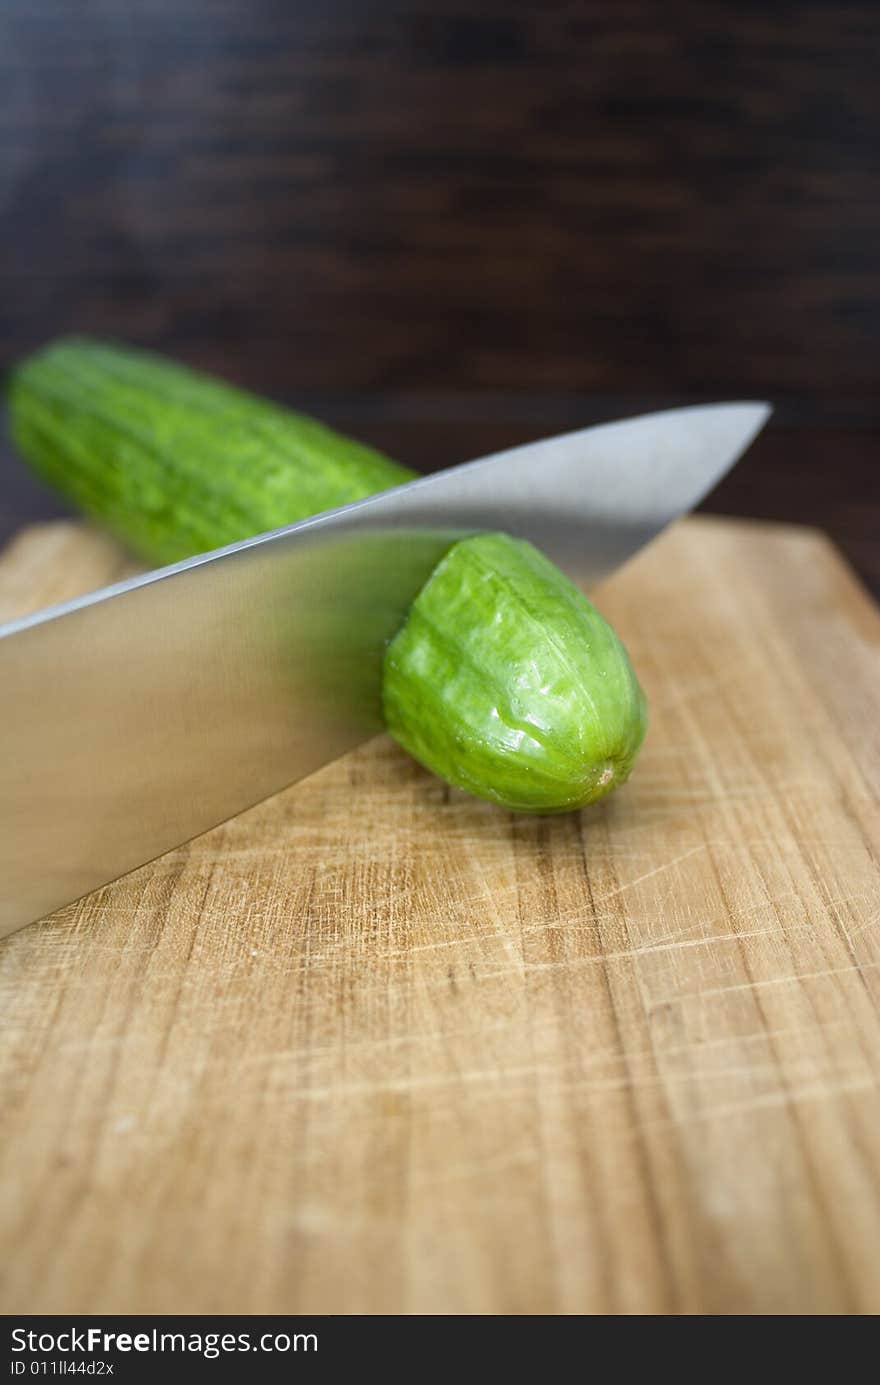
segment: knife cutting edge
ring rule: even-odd
[[[593,427],[451,468],[272,532],[142,575],[0,627],[0,936],[13,931],[212,827],[320,767],[380,729],[381,653],[449,543],[468,533],[498,529],[530,540],[582,586],[592,587],[701,499],[743,453],[770,415],[764,402],[691,406]]]

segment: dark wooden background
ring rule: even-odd
[[[779,406],[773,428],[710,501],[712,509],[824,524],[871,583],[880,589],[880,390],[880,8],[875,0],[780,3],[478,3],[447,0],[0,0],[0,361],[7,362],[60,331],[90,331],[148,344],[300,405],[425,469],[649,405],[738,396],[769,398]],[[0,460],[0,533],[57,508],[4,447]]]

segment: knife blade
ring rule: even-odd
[[[0,937],[146,862],[304,777],[381,729],[381,654],[448,544],[467,533],[499,529],[531,540],[585,588],[595,585],[701,498],[741,455],[770,415],[763,402],[693,406],[596,426],[451,468],[293,525],[142,575],[0,627]]]

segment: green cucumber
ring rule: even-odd
[[[42,477],[149,563],[170,563],[335,508],[412,479],[415,473],[312,420],[150,353],[78,338],[57,341],[19,365],[10,376],[9,401],[13,437],[21,453]]]
[[[570,581],[534,546],[503,534],[487,533],[459,541],[443,557],[411,607],[405,623],[386,650],[383,674],[383,709],[387,729],[415,758],[454,785],[514,810],[561,812],[604,797],[629,776],[646,728],[646,702],[624,648],[610,626]]]
[[[383,707],[387,730],[421,763],[461,789],[516,810],[554,812],[577,808],[605,795],[627,778],[646,730],[646,703],[624,648],[607,622],[555,566],[529,544],[502,534],[482,534],[456,542],[440,560],[384,654]],[[47,481],[148,561],[162,564],[231,543],[402,483],[416,473],[306,417],[148,353],[83,338],[56,341],[15,368],[9,382],[12,435],[21,453]]]

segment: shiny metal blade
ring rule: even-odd
[[[385,644],[400,626],[408,606],[449,544],[468,531],[504,530],[530,539],[585,586],[599,581],[701,498],[742,453],[769,416],[768,405],[742,403],[679,409],[588,429],[457,467],[269,534],[118,584],[0,628],[0,936],[121,875],[314,771],[380,728],[381,661]]]

